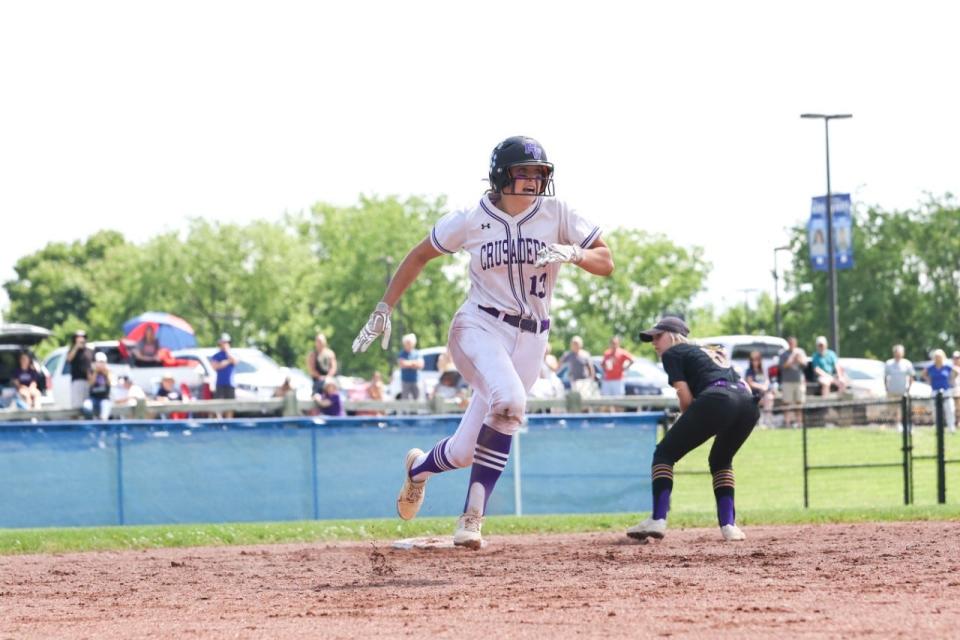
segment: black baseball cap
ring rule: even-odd
[[[664,316],[657,322],[655,326],[639,333],[639,339],[644,342],[652,342],[656,336],[664,332],[678,333],[686,337],[689,333],[689,329],[683,320],[676,316]]]

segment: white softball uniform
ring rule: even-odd
[[[549,243],[575,244],[587,249],[600,235],[600,229],[583,218],[560,200],[540,197],[528,210],[512,217],[498,210],[486,194],[474,208],[454,211],[439,220],[429,236],[437,251],[449,254],[465,249],[470,255],[470,293],[452,321],[448,338],[448,349],[457,368],[475,391],[457,431],[446,444],[446,455],[455,467],[465,467],[472,463],[477,437],[483,423],[502,433],[512,435],[522,424],[528,391],[538,377],[547,348],[549,312],[555,283],[561,265],[556,262],[536,269],[533,265],[540,248]],[[519,317],[527,330],[515,326]]]

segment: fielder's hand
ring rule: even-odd
[[[392,309],[385,303],[381,302],[376,305],[375,310],[370,316],[366,324],[361,330],[353,342],[351,350],[355,353],[360,352],[365,352],[368,348],[379,335],[383,335],[381,345],[384,350],[388,348],[389,341],[392,330],[390,316]]]
[[[583,259],[583,252],[582,248],[576,245],[549,244],[538,252],[534,267],[542,267],[548,264],[566,262],[577,264]]]

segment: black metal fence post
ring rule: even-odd
[[[804,508],[809,508],[809,498],[808,475],[809,471],[808,458],[807,425],[807,416],[801,413],[802,445],[803,469],[803,481],[804,503]]]
[[[903,463],[904,497],[904,504],[909,506],[912,502],[912,445],[911,406],[909,396],[905,394],[901,399],[901,420]]]
[[[936,455],[937,473],[937,499],[939,504],[946,504],[946,472],[944,435],[945,429],[944,398],[944,392],[940,390],[936,392],[935,401],[936,433],[936,441],[937,451]]]

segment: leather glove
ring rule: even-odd
[[[353,342],[352,349],[353,353],[362,352],[366,352],[368,348],[378,336],[383,335],[381,343],[382,349],[387,350],[392,329],[390,317],[392,310],[386,303],[379,302],[369,317],[365,325],[361,330]]]
[[[535,267],[542,267],[548,264],[566,262],[577,264],[583,259],[583,249],[576,245],[550,244],[541,249],[538,253],[536,262],[534,264]]]

